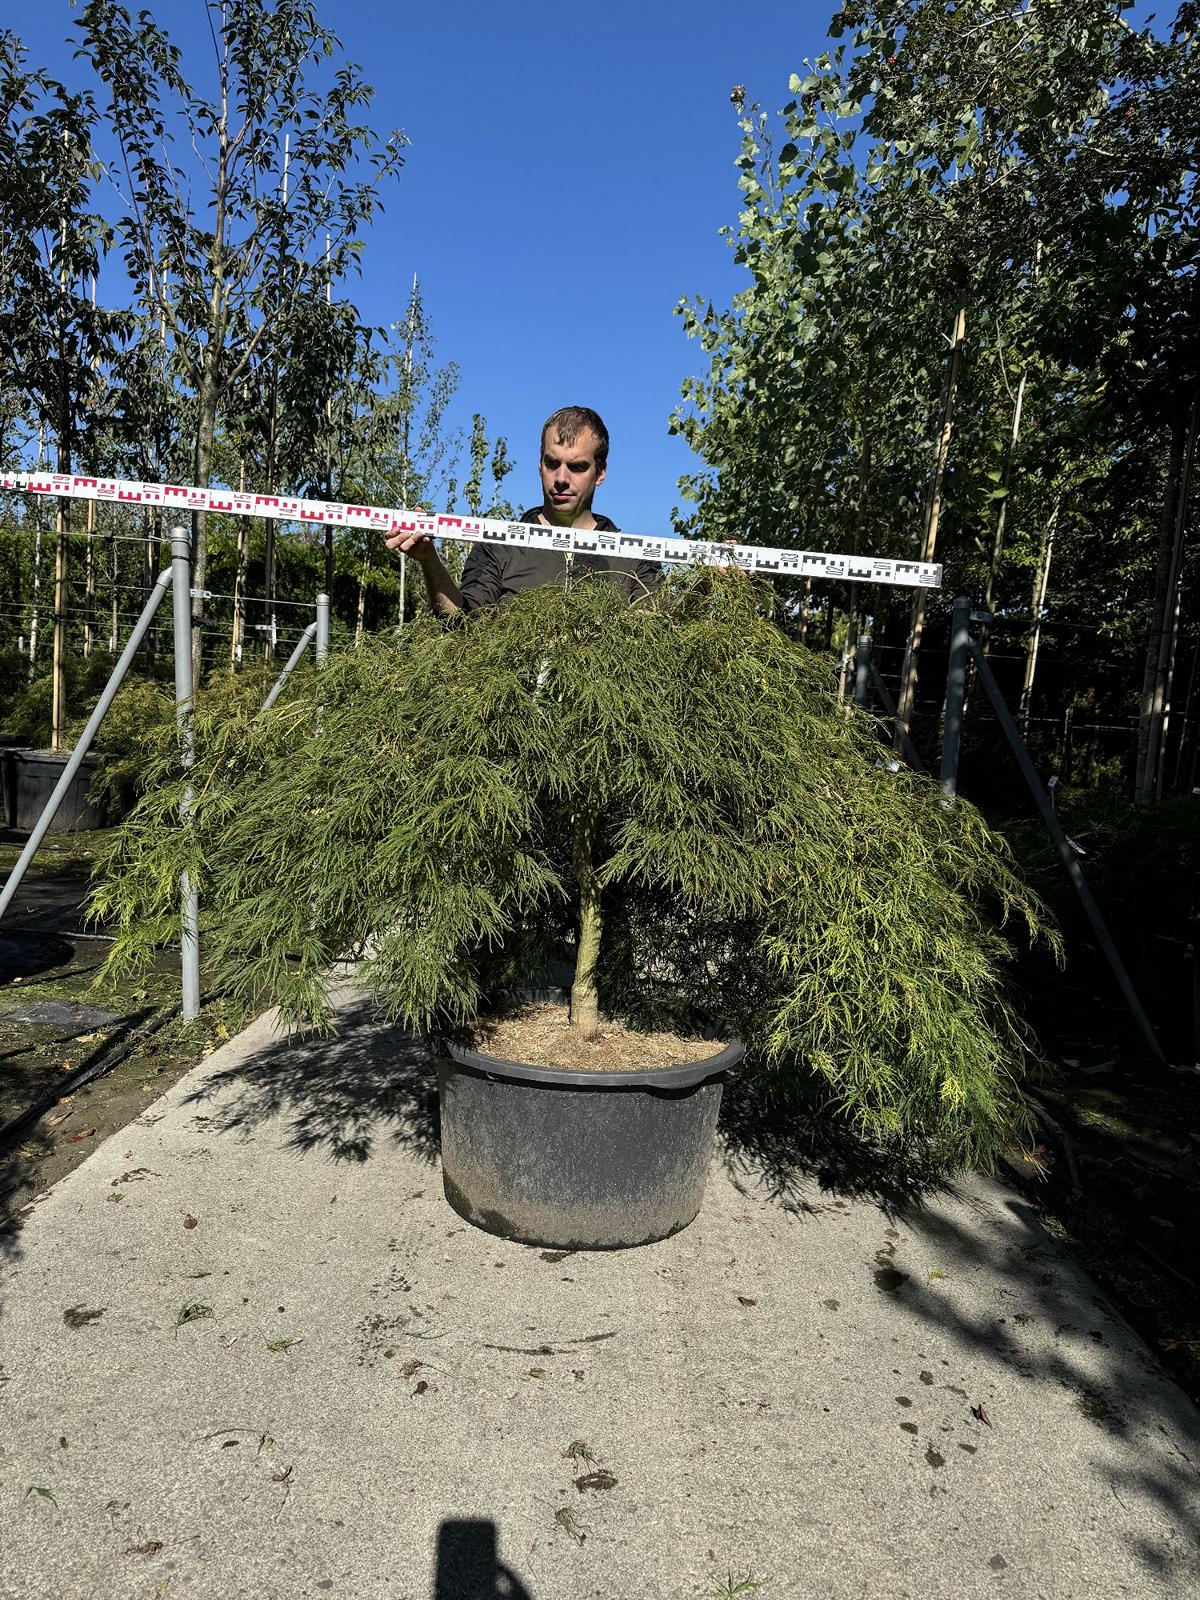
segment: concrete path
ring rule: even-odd
[[[898,1216],[816,1185],[776,1196],[761,1172],[715,1160],[701,1218],[677,1238],[636,1251],[564,1256],[509,1244],[467,1227],[441,1198],[432,1083],[421,1052],[350,998],[336,1043],[288,1046],[262,1020],[207,1061],[36,1203],[7,1247],[0,1321],[0,1593],[8,1600],[337,1600],[694,1600],[734,1592],[781,1600],[1115,1597],[1199,1595],[1200,1418],[1131,1332],[1010,1191],[984,1180]]]

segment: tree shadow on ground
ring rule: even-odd
[[[728,1083],[722,1102],[720,1129],[725,1167],[736,1183],[739,1173],[751,1172],[777,1205],[791,1213],[818,1212],[829,1194],[873,1201],[890,1215],[918,1206],[934,1194],[955,1191],[937,1151],[915,1139],[889,1146],[867,1143],[831,1110],[827,1094],[815,1076],[806,1081],[768,1070],[748,1069]]]
[[[1200,1538],[1200,1416],[1067,1251],[1045,1234],[1031,1205],[998,1186],[989,1193],[960,1196],[960,1207],[933,1206],[911,1210],[903,1220],[921,1242],[934,1251],[941,1271],[963,1286],[980,1273],[997,1285],[1007,1314],[997,1315],[997,1295],[981,1293],[975,1310],[970,1293],[943,1294],[921,1273],[904,1274],[891,1294],[915,1319],[981,1357],[1001,1364],[1014,1383],[1030,1382],[1062,1388],[1099,1436],[1091,1465],[1122,1507],[1133,1511],[1135,1497],[1149,1503],[1182,1536],[1172,1549],[1148,1528],[1121,1530],[1135,1560],[1171,1592],[1192,1593]],[[992,1422],[1004,1427],[1002,1414]]]
[[[339,1008],[338,1032],[335,1036],[296,1035],[270,1043],[246,1061],[208,1074],[184,1103],[208,1108],[206,1127],[217,1132],[245,1131],[268,1119],[281,1118],[288,1129],[283,1146],[301,1153],[321,1152],[337,1162],[364,1162],[370,1158],[380,1135],[427,1163],[435,1162],[440,1152],[436,1071],[430,1046],[404,1029],[383,1020],[373,999],[356,995]]]
[[[208,1108],[206,1126],[214,1131],[244,1131],[268,1119],[283,1118],[287,1127],[284,1146],[303,1153],[321,1151],[338,1162],[369,1160],[380,1135],[430,1163],[440,1154],[435,1056],[431,1043],[384,1019],[371,997],[357,994],[340,1007],[336,1036],[295,1035],[268,1044],[247,1061],[208,1074],[187,1103]],[[720,1128],[728,1170],[753,1170],[766,1185],[773,1201],[791,1211],[819,1211],[809,1197],[814,1191],[874,1200],[890,1212],[920,1204],[925,1197],[950,1187],[934,1155],[917,1147],[871,1148],[832,1119],[818,1092],[764,1075],[736,1080],[726,1088]]]
[[[953,1183],[933,1152],[916,1147],[870,1148],[837,1122],[806,1086],[750,1075],[726,1093],[721,1122],[724,1165],[740,1192],[762,1194],[800,1220],[814,1220],[837,1197],[867,1200],[903,1223],[936,1260],[940,1274],[960,1285],[977,1276],[989,1282],[973,1310],[970,1296],[949,1295],[904,1259],[904,1249],[888,1243],[876,1257],[875,1286],[909,1313],[915,1326],[986,1361],[1001,1363],[1014,1383],[1033,1382],[1062,1388],[1100,1436],[1092,1465],[1122,1507],[1139,1499],[1181,1532],[1182,1542],[1171,1547],[1149,1528],[1121,1530],[1133,1557],[1166,1592],[1191,1593],[1200,1531],[1200,1417],[1148,1351],[1131,1338],[1120,1317],[1067,1251],[1045,1233],[1031,1204],[999,1187],[981,1194],[977,1181]],[[1145,1435],[1154,1441],[1152,1461]]]

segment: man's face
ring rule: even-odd
[[[589,509],[595,489],[605,478],[605,470],[596,466],[596,452],[599,442],[593,430],[584,426],[570,444],[551,436],[549,430],[543,439],[540,471],[545,507],[554,521],[568,526]]]

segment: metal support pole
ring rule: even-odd
[[[967,597],[961,595],[955,598],[952,609],[948,673],[944,715],[943,738],[939,777],[943,793],[952,798],[956,795],[962,725],[966,699],[967,667],[971,646],[970,624],[971,604]]]
[[[316,597],[316,664],[322,666],[328,658],[330,647],[330,603],[329,594],[319,593]]]
[[[172,569],[166,569],[159,574],[140,616],[86,725],[83,732],[0,895],[0,918],[7,909],[28,867],[52,823],[69,788],[77,773],[147,631],[158,607],[172,581]]]
[[[986,657],[976,640],[970,639],[970,647],[980,680],[988,695],[997,718],[1008,740],[1069,878],[1144,1042],[1155,1057],[1165,1065],[1166,1059],[1115,946],[1078,861],[1039,778],[1031,757],[1000,691]]]
[[[887,717],[893,722],[895,733],[906,761],[911,770],[920,773],[924,772],[924,766],[908,732],[898,718],[896,705],[875,662],[869,662],[870,677]]]
[[[871,656],[873,642],[870,632],[859,634],[857,644],[854,695],[854,703],[861,707],[866,707],[869,699]]]
[[[172,528],[171,540],[173,573],[174,655],[176,710],[181,764],[189,769],[194,763],[193,726],[192,624],[189,537],[181,527]],[[190,1021],[198,1015],[200,1004],[198,921],[198,891],[186,870],[181,876],[181,975],[183,1020]],[[188,826],[192,805],[192,791],[189,786],[184,791],[181,807],[181,824]]]
[[[315,621],[307,626],[263,704],[262,711],[269,710],[277,700],[289,676],[302,657],[309,643],[317,633],[320,623]]]

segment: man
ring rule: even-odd
[[[434,612],[447,617],[500,603],[519,592],[548,583],[564,584],[568,574],[601,573],[617,584],[631,601],[647,593],[662,579],[659,563],[580,552],[572,556],[558,551],[485,544],[473,545],[457,584],[440,559],[431,537],[401,532],[387,538],[388,548],[414,557],[421,565]],[[605,480],[609,440],[607,428],[597,413],[586,407],[565,407],[550,415],[542,430],[539,470],[543,494],[543,505],[522,512],[519,521],[586,531],[618,532],[613,521],[592,511],[593,492]]]

